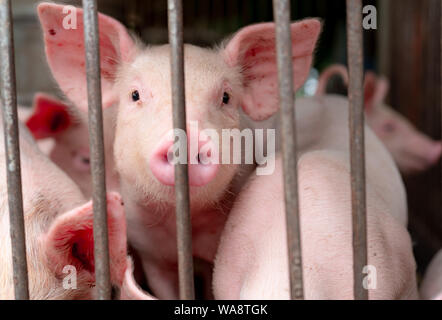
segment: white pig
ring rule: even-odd
[[[435,256],[430,263],[425,272],[425,274],[420,287],[420,295],[422,299],[442,300],[442,248]]]
[[[167,160],[168,151],[173,142],[167,137],[172,127],[170,45],[144,47],[135,44],[121,24],[109,17],[99,14],[103,107],[118,104],[116,132],[114,147],[115,164],[120,177],[121,190],[126,206],[129,241],[139,254],[150,286],[157,298],[176,298],[178,293],[174,182],[174,166]],[[275,24],[264,23],[243,28],[221,46],[212,50],[189,45],[184,48],[186,107],[189,136],[196,135],[204,129],[213,129],[221,136],[221,129],[236,129],[240,127],[239,108],[254,120],[264,120],[278,110],[278,104],[275,46]],[[243,178],[242,167],[236,164],[204,164],[199,162],[189,165],[190,192],[193,244],[193,256],[209,262],[213,261],[221,231],[233,202],[234,195],[231,191],[235,182]],[[68,98],[79,108],[87,109],[86,94],[82,10],[77,8],[77,29],[63,29],[63,6],[44,2],[38,6],[39,17],[43,28],[48,61],[54,77]],[[314,18],[291,24],[293,46],[292,53],[296,89],[300,87],[308,75],[312,60],[315,44],[320,32],[320,22]],[[202,149],[211,149],[217,142],[210,140],[200,140],[197,147],[198,159]],[[191,122],[198,124],[199,130],[195,129]],[[226,152],[233,152],[232,145]]]
[[[304,120],[297,131],[309,130],[308,142],[303,134],[299,136],[300,144],[306,146],[299,155],[298,161],[301,243],[305,299],[353,299],[352,217],[351,208],[348,120],[348,102],[344,97],[330,95],[321,97],[297,99],[296,114]],[[214,265],[213,286],[215,299],[289,299],[289,281],[282,164],[278,158],[275,174],[267,176],[254,176],[239,196],[230,214],[222,235]],[[407,210],[405,189],[398,171],[389,153],[370,129],[365,127],[366,159],[368,246],[368,263],[370,267],[369,299],[417,299],[415,267],[410,236],[407,231]]]
[[[93,243],[93,216],[92,203],[86,201],[80,190],[68,176],[54,165],[39,149],[26,128],[20,124],[21,173],[22,178],[24,218],[25,224],[30,299],[90,299],[95,297],[94,283],[95,279]],[[0,299],[13,299],[14,295],[8,202],[7,196],[6,174],[3,129],[0,125],[0,186],[1,190],[0,223]],[[121,287],[126,267],[126,226],[121,197],[116,193],[108,193],[107,198],[111,271],[111,282],[118,287]],[[74,282],[72,266],[76,269],[76,284]],[[69,275],[68,281],[66,286],[65,279]]]
[[[92,189],[90,165],[89,135],[87,114],[68,104],[44,93],[37,93],[34,98],[33,107],[30,111],[21,111],[21,117],[34,137],[37,141],[40,148],[57,166],[67,173],[72,180],[79,186],[86,198],[91,198],[92,194]],[[104,147],[105,151],[106,171],[106,185],[108,190],[119,191],[119,184],[118,175],[115,169],[113,154],[113,146],[115,126],[115,108],[111,107],[106,109],[103,113]]]
[[[407,174],[417,173],[425,170],[437,163],[440,158],[442,151],[442,142],[433,140],[419,131],[404,117],[384,102],[389,90],[389,81],[384,77],[378,77],[372,72],[368,71],[365,75],[364,88],[364,103],[366,119],[367,123],[378,137],[386,146],[392,155],[402,173]],[[324,95],[326,91],[327,81],[334,75],[340,75],[347,86],[348,82],[348,72],[345,66],[337,64],[329,67],[323,71],[320,77],[316,95]]]

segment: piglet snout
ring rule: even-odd
[[[433,164],[438,163],[436,162],[440,159],[442,152],[442,142],[434,142],[433,141],[432,146],[429,152],[428,157],[430,163]]]
[[[207,141],[198,140],[198,144],[196,150],[194,150],[188,145],[187,149],[188,153],[187,157],[189,181],[189,186],[200,187],[206,185],[214,179],[218,171],[218,164],[210,159],[212,152],[215,152],[214,145],[210,139]],[[165,185],[172,186],[175,184],[174,179],[174,165],[173,161],[174,157],[174,142],[167,139],[161,142],[153,153],[149,161],[150,168],[153,174],[159,182]]]

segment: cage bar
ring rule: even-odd
[[[354,296],[358,300],[364,300],[368,299],[368,291],[363,286],[364,268],[367,264],[367,249],[366,196],[365,165],[364,120],[363,93],[363,44],[362,21],[362,0],[347,0],[346,4],[347,10],[347,49],[349,72],[349,86],[348,90],[349,106],[349,117],[351,180],[352,218],[353,237],[352,241],[353,247]]]
[[[92,181],[92,192],[94,218],[93,225],[95,269],[97,293],[97,298],[101,300],[107,300],[111,298],[111,292],[108,237],[106,188],[105,181],[105,165],[103,135],[102,106],[100,68],[99,34],[98,25],[97,7],[96,0],[83,0],[85,49],[88,99],[89,133],[90,145],[90,154]]]
[[[175,168],[176,218],[178,259],[179,289],[180,299],[189,300],[195,298],[194,287],[194,280],[192,246],[192,236],[190,210],[188,176],[188,164],[176,163]],[[185,92],[184,81],[184,56],[183,33],[183,9],[181,0],[168,0],[168,18],[169,40],[171,48],[171,66],[172,88],[173,120],[174,129],[180,129],[186,132]]]
[[[1,84],[0,88],[2,99],[2,108],[7,177],[7,185],[11,240],[14,292],[16,300],[29,300],[26,248],[22,193],[19,138],[16,91],[15,65],[14,56],[13,29],[11,0],[0,0],[0,53],[1,75]]]
[[[291,298],[294,299],[304,299],[303,286],[302,260],[299,213],[297,166],[296,134],[294,105],[295,101],[293,85],[292,47],[290,17],[290,0],[273,0],[273,5],[274,17],[276,24],[276,43],[278,70],[279,92],[281,112],[282,134],[282,147],[283,161],[285,202],[287,233]]]

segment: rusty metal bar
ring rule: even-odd
[[[358,300],[364,300],[368,299],[368,290],[364,289],[363,284],[363,269],[367,264],[367,249],[366,196],[365,165],[364,120],[363,97],[363,44],[362,21],[362,0],[347,0],[346,4],[347,8],[347,49],[349,72],[349,88],[348,92],[349,104],[349,118],[351,178],[352,216],[353,238],[353,252],[354,292],[354,298]]]
[[[11,0],[0,0],[0,53],[1,75],[1,85],[0,87],[1,95],[6,161],[7,175],[7,183],[12,253],[13,276],[15,300],[29,300],[26,248],[22,193],[19,136],[17,110],[15,68],[12,17]]]
[[[100,68],[99,35],[97,9],[96,0],[83,0],[84,18],[84,31],[86,64],[88,103],[89,126],[90,154],[93,194],[92,193],[94,217],[93,227],[94,243],[95,272],[97,292],[98,294],[97,298],[101,300],[107,300],[111,298],[110,268],[109,263],[108,233],[107,216],[107,206],[105,176],[105,165],[103,135],[102,106]]]
[[[180,299],[190,300],[195,298],[194,289],[194,280],[192,246],[192,238],[188,180],[188,168],[187,164],[176,163],[175,168],[176,215],[179,282]],[[184,56],[183,33],[183,15],[182,0],[168,0],[168,18],[169,40],[171,48],[171,65],[172,87],[173,119],[173,124],[175,129],[186,130],[185,94],[184,81]]]
[[[293,81],[292,50],[290,19],[290,0],[273,0],[274,19],[276,23],[276,43],[278,70],[279,92],[281,111],[282,135],[282,144],[285,202],[289,263],[291,299],[304,299],[302,264],[299,212],[297,166],[296,134],[294,104],[295,103]]]

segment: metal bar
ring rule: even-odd
[[[295,101],[293,83],[292,48],[290,18],[290,0],[273,0],[273,5],[274,19],[276,23],[276,42],[278,70],[279,92],[281,111],[282,133],[282,143],[284,182],[285,202],[287,233],[291,298],[294,299],[303,299],[304,295],[303,290],[303,280],[299,212],[297,166],[296,133],[294,105]]]
[[[368,299],[368,290],[364,289],[363,284],[363,269],[367,264],[366,197],[365,164],[364,121],[363,96],[363,45],[362,22],[362,0],[347,0],[346,4],[347,8],[347,49],[349,72],[349,89],[348,93],[349,103],[349,118],[351,178],[352,216],[353,238],[353,244],[354,298],[358,300],[364,300]]]
[[[88,99],[90,153],[92,180],[94,221],[93,224],[94,246],[95,270],[97,292],[99,300],[107,300],[111,298],[110,268],[109,263],[108,233],[107,218],[107,206],[105,176],[105,165],[103,135],[102,106],[100,68],[99,35],[97,9],[96,0],[83,0],[84,18],[84,30]]]
[[[176,215],[177,239],[178,258],[180,299],[190,300],[195,298],[194,289],[194,280],[192,246],[192,238],[188,180],[188,168],[187,164],[176,163],[175,169]],[[173,124],[175,129],[179,129],[186,130],[185,94],[184,81],[184,57],[183,34],[183,12],[181,0],[168,0],[168,18],[169,40],[171,48],[171,65],[172,87],[173,119]]]
[[[25,233],[22,192],[21,176],[20,155],[19,136],[17,112],[16,86],[13,35],[11,1],[9,0],[0,0],[0,52],[1,74],[1,85],[2,107],[4,134],[7,175],[7,183],[11,241],[12,251],[13,279],[14,285],[15,299],[20,300],[29,300]]]

